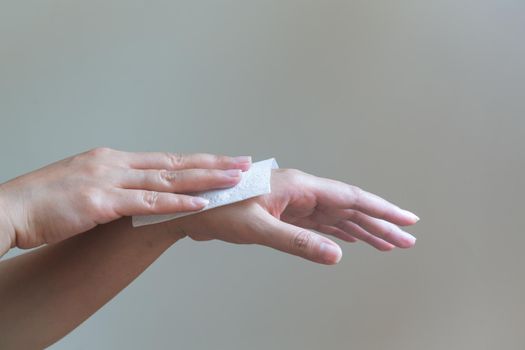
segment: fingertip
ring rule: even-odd
[[[246,171],[250,169],[252,162],[252,157],[250,156],[241,156],[237,157],[234,157],[233,160],[234,164],[236,168],[242,170],[242,171]]]
[[[407,210],[403,209],[399,209],[399,210],[403,217],[406,221],[406,225],[412,225],[418,222],[420,219],[417,215]]]
[[[414,236],[410,235],[404,238],[403,237],[402,244],[398,247],[405,249],[414,247],[416,242],[416,238]]]
[[[204,208],[209,204],[209,200],[205,198],[199,197],[193,197],[191,200],[191,205],[193,208],[193,210],[200,210]]]
[[[321,262],[328,265],[332,265],[337,264],[341,260],[342,256],[342,251],[340,247],[336,244],[332,242],[322,242],[319,247],[320,253],[320,258]]]
[[[242,177],[241,175],[242,171],[241,169],[230,169],[228,170],[224,170],[222,181],[226,181],[226,184],[229,184],[234,185],[240,182],[240,181]]]

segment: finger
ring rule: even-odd
[[[350,234],[336,227],[327,225],[319,225],[316,230],[322,233],[334,236],[347,242],[351,242],[352,243],[357,242],[357,239]]]
[[[199,197],[195,197],[187,195],[167,193],[143,190],[115,189],[110,197],[113,202],[112,209],[121,216],[143,215],[162,214],[170,214],[180,212],[184,212],[201,210],[208,204],[207,200]]]
[[[171,170],[152,170],[122,169],[119,184],[122,188],[133,189],[142,189],[154,191],[171,192],[183,193],[203,191],[213,189],[230,187],[236,185],[241,179],[241,169],[220,170],[210,169],[192,169],[169,171]]]
[[[362,241],[367,243],[372,246],[381,251],[390,251],[396,247],[392,244],[387,242],[373,235],[366,231],[358,225],[349,221],[345,221],[338,224],[337,227],[356,238]]]
[[[325,264],[336,264],[340,259],[342,255],[340,247],[334,242],[327,238],[313,232],[281,221],[268,214],[268,218],[264,225],[255,225],[257,232],[253,232],[258,236],[260,244],[274,248],[287,253],[302,257],[315,262]]]
[[[363,190],[355,186],[349,185],[335,180],[325,179],[321,179],[324,181],[317,181],[313,187],[319,203],[318,207],[323,208],[355,209],[374,217],[388,221],[401,226],[411,225],[417,222],[419,219],[416,215],[395,205],[376,195]]]
[[[407,248],[411,247],[415,244],[416,238],[410,234],[400,229],[400,228],[393,224],[383,220],[371,217],[358,211],[348,211],[353,214],[348,219],[370,233],[400,248]]]
[[[336,220],[332,219],[320,220],[316,220],[312,217],[306,217],[290,223],[297,226],[308,229],[312,229],[322,233],[331,235],[346,241],[349,242],[356,242],[357,240],[352,236],[338,228],[333,225],[342,220],[339,219]],[[280,217],[282,221],[289,222],[282,216]]]
[[[366,215],[359,211],[351,209],[337,209],[328,211],[316,210],[312,215],[312,220],[323,225],[329,225],[338,227],[338,223],[349,220],[357,224],[370,233],[401,248],[407,248],[411,247],[415,244],[416,238],[410,234],[402,230],[395,225],[389,222]]]
[[[251,157],[247,156],[233,157],[203,153],[190,154],[161,152],[126,152],[125,157],[129,166],[136,169],[158,169],[175,170],[191,168],[214,169],[240,169],[244,171],[248,170],[251,165]]]
[[[346,219],[335,218],[323,213],[319,213],[313,218],[305,218],[295,223],[297,226],[308,228],[312,228],[322,233],[329,234],[348,242],[355,242],[357,238],[370,244],[380,250],[385,251],[392,250],[395,246],[373,235],[350,221],[349,224],[341,225],[339,223],[347,221]],[[341,229],[343,226],[347,231]]]

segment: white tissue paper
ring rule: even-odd
[[[206,191],[191,194],[193,195],[208,199],[210,201],[208,205],[200,211],[186,212],[180,212],[175,214],[159,215],[133,216],[131,224],[135,227],[159,223],[175,219],[180,217],[194,214],[214,208],[230,204],[261,195],[267,194],[271,192],[270,182],[272,169],[278,168],[278,165],[274,157],[266,160],[253,163],[248,171],[241,173],[241,181],[235,186],[230,188]]]

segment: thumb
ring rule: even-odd
[[[331,265],[338,263],[342,256],[342,252],[339,246],[334,242],[323,236],[308,230],[284,222],[270,215],[265,226],[259,226],[260,243],[266,246],[313,261],[318,263]]]

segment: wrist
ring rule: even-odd
[[[0,256],[4,255],[8,250],[16,246],[16,232],[11,222],[8,212],[6,197],[4,188],[4,184],[0,184]]]

